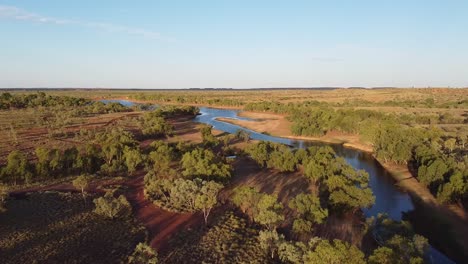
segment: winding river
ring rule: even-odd
[[[340,144],[332,144],[313,141],[297,140],[266,135],[232,124],[216,120],[220,117],[243,120],[252,120],[248,118],[237,116],[238,110],[221,109],[201,107],[200,110],[201,115],[196,116],[194,121],[211,125],[215,129],[230,133],[234,133],[239,129],[244,130],[250,133],[252,139],[270,141],[289,145],[300,148],[306,148],[310,146],[325,145],[331,146],[335,151],[337,155],[346,159],[346,161],[356,169],[364,169],[369,175],[369,184],[376,198],[375,203],[370,209],[364,209],[364,213],[366,217],[376,216],[380,213],[385,213],[395,220],[402,220],[402,214],[413,209],[414,205],[409,195],[397,187],[393,178],[374,158],[371,154],[361,151],[355,149],[347,148]],[[434,263],[454,263],[439,251],[431,246],[429,252],[429,258]]]
[[[380,213],[385,213],[395,220],[402,220],[402,216],[404,212],[411,211],[415,206],[407,193],[403,191],[395,185],[395,181],[389,173],[373,158],[371,154],[358,150],[344,147],[340,144],[333,144],[302,140],[296,140],[266,135],[232,124],[216,120],[219,117],[244,120],[251,120],[251,119],[237,116],[238,110],[219,109],[215,108],[201,107],[200,114],[194,118],[195,122],[203,123],[211,125],[215,129],[230,133],[234,133],[238,130],[244,130],[250,133],[252,139],[269,141],[281,143],[300,148],[306,148],[310,146],[325,145],[331,146],[335,151],[337,155],[346,159],[346,161],[356,169],[363,169],[369,174],[370,180],[369,184],[376,198],[375,203],[371,208],[363,210],[366,217],[376,216]],[[434,263],[454,263],[442,253],[431,246],[428,254],[429,259]],[[127,106],[131,106],[133,102],[122,100],[115,100],[115,102],[119,102]]]

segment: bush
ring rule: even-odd
[[[158,260],[158,256],[155,250],[153,249],[148,245],[144,243],[139,243],[136,247],[134,251],[130,257],[129,255],[128,262],[130,264],[157,264]]]
[[[107,192],[104,196],[93,200],[96,207],[94,211],[95,213],[110,219],[120,218],[124,218],[128,217],[131,213],[131,207],[125,196],[121,195],[117,198],[114,197],[112,192]]]

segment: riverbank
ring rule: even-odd
[[[240,112],[239,116],[249,118],[253,120],[241,120],[229,118],[217,118],[216,120],[240,126],[254,131],[260,133],[268,134],[274,136],[293,139],[315,141],[336,144],[341,144],[345,147],[352,148],[372,154],[376,159],[392,176],[396,180],[396,185],[425,202],[437,204],[435,197],[430,193],[428,189],[417,181],[412,175],[406,166],[397,164],[383,162],[377,159],[373,153],[372,145],[361,141],[358,134],[345,134],[337,132],[332,132],[320,137],[296,136],[290,132],[291,122],[287,120],[286,116],[268,113],[246,112]]]

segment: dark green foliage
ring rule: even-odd
[[[225,181],[229,179],[231,175],[231,169],[230,165],[221,160],[210,150],[206,149],[197,148],[184,154],[181,160],[181,165],[183,170],[182,174],[186,177],[191,178],[199,178],[210,179],[218,181]]]
[[[146,112],[140,120],[140,127],[143,135],[147,137],[169,136],[173,134],[173,126],[166,121],[164,117],[164,113],[160,109],[150,112]]]
[[[277,201],[277,196],[258,192],[255,188],[244,186],[236,189],[231,199],[233,203],[237,206],[252,219],[256,222],[260,224],[265,226],[270,229],[274,229],[278,225],[285,219],[282,213],[283,209],[283,205]]]
[[[278,248],[278,257],[285,263],[289,263],[298,264],[302,263],[333,264],[349,263],[352,264],[366,264],[363,251],[362,253],[358,248],[343,241],[336,239],[332,241],[315,237],[306,244],[301,242],[294,242],[279,240]]]
[[[182,105],[164,105],[159,108],[159,109],[165,117],[170,117],[178,115],[185,115],[194,116],[198,114],[199,114],[199,108],[194,106]]]
[[[407,128],[397,125],[386,125],[388,126],[383,126],[379,129],[375,138],[374,147],[377,157],[386,161],[393,161],[399,163],[405,163],[411,159],[412,153],[415,147],[426,142],[429,144],[434,144],[440,139],[439,131],[431,130],[426,131],[422,129],[414,128]]]
[[[334,174],[332,165],[335,161],[335,153],[331,147],[328,146],[324,147],[312,147],[308,148],[305,156],[302,161],[304,168],[304,175],[311,180],[313,184],[318,184],[325,179]]]
[[[369,178],[368,174],[363,170],[357,171],[347,163],[343,158],[335,156],[335,152],[329,147],[311,147],[306,151],[310,154],[304,162],[304,174],[311,180],[313,184],[321,186],[321,195],[326,198],[332,206],[346,210],[355,210],[359,208],[372,206],[374,202],[375,198],[372,193],[372,190],[368,187]]]
[[[115,199],[113,192],[108,192],[102,197],[100,197],[93,200],[94,204],[95,204],[95,208],[94,212],[97,214],[109,219],[113,219],[120,218],[124,219],[129,217],[131,214],[131,207],[125,196],[121,195]]]
[[[10,153],[7,158],[7,162],[5,167],[1,171],[1,176],[3,182],[7,180],[12,181],[16,183],[20,181],[30,182],[33,176],[31,166],[28,161],[25,155],[21,151],[15,150]]]
[[[432,193],[436,195],[439,200],[443,202],[454,202],[462,200],[466,197],[468,190],[468,169],[466,165],[466,161],[461,161],[457,162],[453,157],[445,154],[431,146],[421,145],[414,150],[412,162],[417,171],[417,177],[419,181],[428,186]]]
[[[266,163],[269,159],[269,153],[271,149],[270,145],[273,144],[266,141],[262,141],[255,144],[249,145],[246,149],[245,151],[249,154],[251,158],[257,162],[261,167],[265,167]]]
[[[138,143],[130,132],[124,130],[120,128],[112,128],[114,129],[107,130],[101,133],[96,136],[96,142],[101,146],[102,156],[106,162],[101,166],[101,170],[106,173],[110,174],[121,171],[129,169],[126,167],[124,155],[128,151],[137,149]]]
[[[242,186],[235,189],[234,194],[231,198],[232,202],[238,207],[240,208],[242,212],[252,218],[253,216],[257,214],[257,212],[256,205],[257,205],[260,198],[260,194],[255,188],[246,186]]]
[[[377,263],[377,261],[382,261],[382,259],[388,259],[392,263],[423,263],[424,256],[429,247],[427,239],[419,235],[415,234],[408,222],[398,222],[391,219],[385,215],[379,214],[377,218],[371,220],[371,226],[370,230],[376,240],[383,247],[377,248],[369,258],[369,263]]]
[[[298,163],[296,157],[290,148],[281,144],[264,141],[262,141],[255,144],[249,145],[245,150],[250,156],[253,159],[262,167],[273,168],[283,172],[290,172],[295,171]]]
[[[158,257],[157,252],[148,245],[144,243],[139,243],[135,248],[135,249],[131,256],[129,256],[128,261],[129,264],[157,264],[158,262]]]
[[[328,177],[325,183],[327,189],[330,194],[329,199],[331,205],[337,206],[342,208],[355,210],[359,208],[369,208],[374,204],[375,198],[373,195],[371,190],[368,185],[369,179],[369,175],[363,170],[356,171],[349,165],[346,162],[343,158],[336,158],[334,165],[334,174]]]
[[[244,142],[248,142],[250,139],[250,133],[247,132],[247,131],[240,129],[236,131],[235,136],[238,139],[242,140]]]
[[[145,195],[157,205],[172,211],[181,212],[189,212],[202,211],[206,222],[211,210],[217,203],[217,197],[218,193],[224,186],[213,181],[204,181],[200,179],[188,180],[178,178],[174,180],[164,179],[160,179],[156,176],[152,174],[145,175]]]
[[[175,156],[175,152],[173,147],[166,143],[162,141],[155,141],[150,144],[151,150],[148,155],[147,162],[148,162],[147,166],[149,170],[161,176],[171,176],[175,174],[175,171],[170,168],[170,164]]]
[[[2,93],[0,96],[0,109],[19,108],[33,107],[42,106],[46,107],[57,106],[68,106],[66,107],[81,106],[90,103],[90,101],[82,98],[76,98],[65,96],[53,96],[47,95],[41,91],[36,94],[28,94],[22,95],[18,94]]]
[[[212,126],[208,125],[203,125],[200,130],[202,135],[203,142],[207,145],[214,145],[218,144],[218,140],[213,136],[212,131]]]
[[[295,233],[312,232],[312,225],[316,223],[321,224],[328,216],[328,210],[321,207],[319,197],[313,194],[306,194],[302,193],[291,199],[288,205],[292,209],[296,211],[298,218],[294,221],[293,225],[293,229]]]

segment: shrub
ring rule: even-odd
[[[136,247],[134,251],[130,257],[129,255],[128,262],[130,264],[157,264],[158,260],[158,257],[157,252],[148,245],[144,243],[139,243]]]
[[[93,200],[96,207],[94,211],[95,213],[103,216],[110,219],[120,218],[124,218],[128,217],[131,213],[131,207],[125,196],[121,195],[117,198],[114,197],[112,192],[107,192],[104,196]]]

